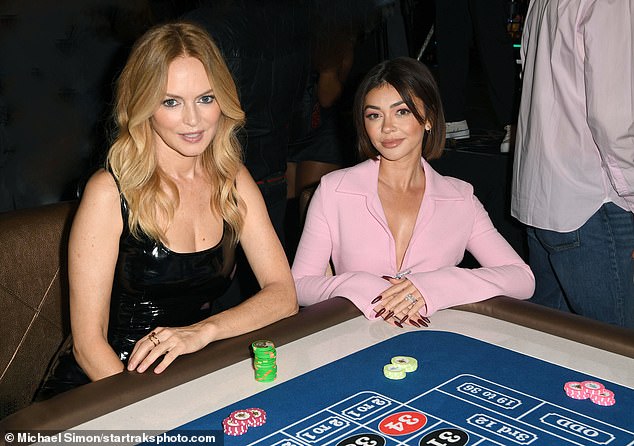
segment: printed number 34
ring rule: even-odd
[[[409,425],[415,425],[419,423],[419,419],[408,414],[406,414],[399,417],[397,422],[390,422],[386,424],[386,427],[393,429],[397,431],[403,431],[404,424]]]

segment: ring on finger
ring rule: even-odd
[[[410,293],[408,293],[404,298],[404,300],[408,301],[412,305],[414,305],[417,301],[418,299]]]
[[[160,339],[158,339],[155,332],[153,332],[148,335],[148,339],[153,343],[155,347],[159,345],[160,343]]]

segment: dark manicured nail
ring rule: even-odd
[[[373,300],[372,300],[371,304],[375,304],[381,300],[382,298],[381,294],[380,296],[377,297]]]
[[[430,319],[429,319],[426,317],[422,317],[423,320],[429,324],[430,324]]]
[[[428,327],[428,324],[426,323],[421,319],[420,320],[419,318],[418,323],[423,326]]]
[[[403,325],[398,321],[394,321],[394,324],[398,326],[399,328],[403,328]]]
[[[379,317],[381,315],[385,312],[385,308],[383,308],[379,310],[375,316],[375,318]]]
[[[381,276],[384,280],[388,280],[389,282],[389,279],[393,278],[392,277],[384,275],[382,276]]]
[[[409,322],[411,322],[409,323],[418,328],[420,328],[420,325],[413,320],[411,318]]]
[[[406,315],[399,321],[402,325],[408,318],[408,315]]]
[[[394,312],[393,311],[389,311],[387,315],[383,318],[386,320],[390,318],[394,315]]]

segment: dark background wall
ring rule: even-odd
[[[151,24],[179,14],[191,2],[185,1],[103,0],[0,0],[0,211],[29,207],[76,197],[77,184],[96,167],[108,143],[108,116],[111,101],[113,80],[123,63],[132,42]]]
[[[197,0],[8,0],[0,0],[0,212],[76,198],[77,189],[102,161],[110,139],[110,114],[114,79],[124,63],[132,43],[151,25],[179,17],[199,4]],[[355,68],[359,76],[382,56],[388,57],[407,54],[403,15],[399,5],[405,4],[406,14],[410,13],[419,0],[364,0],[381,10],[378,18],[383,27],[361,40],[372,43],[360,49]],[[296,0],[318,5],[322,13],[329,0]],[[211,3],[225,0],[206,0]]]
[[[212,3],[231,0],[23,0],[0,0],[0,212],[30,207],[76,198],[78,189],[92,172],[101,165],[111,137],[110,113],[114,80],[124,63],[133,42],[151,25],[179,17],[205,1]],[[434,165],[442,173],[464,179],[474,184],[476,192],[500,230],[519,252],[523,252],[523,230],[508,214],[508,179],[511,156],[497,152],[499,134],[486,130],[478,132],[477,128],[490,130],[493,118],[476,57],[470,71],[468,113],[475,137],[457,148],[450,145],[445,156]],[[434,20],[433,0],[363,0],[376,8],[376,17],[368,21],[358,40],[353,68],[341,100],[344,120],[349,127],[350,162],[354,161],[354,144],[351,128],[351,117],[345,114],[357,83],[367,70],[381,59],[404,55],[417,56]],[[341,0],[295,0],[317,6],[320,12],[338,9],[326,7],[329,1],[341,8]],[[434,71],[434,38],[421,59]]]

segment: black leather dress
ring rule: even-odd
[[[176,327],[190,325],[222,310],[222,306],[217,303],[230,286],[235,266],[235,247],[230,226],[225,223],[222,238],[217,245],[203,251],[188,253],[177,253],[144,235],[137,239],[128,230],[128,204],[122,196],[121,207],[124,227],[120,242],[112,289],[108,333],[108,341],[125,365],[135,343],[158,326]],[[36,396],[35,400],[42,400],[90,381],[77,364],[70,349],[61,354]]]
[[[129,233],[127,222],[128,211],[126,202],[122,197],[122,214],[124,218],[124,230],[120,240],[119,249],[113,284],[108,335],[109,342],[122,361],[126,362],[135,343],[157,326],[184,326],[193,324],[211,315],[215,300],[227,292],[235,265],[235,249],[230,228],[225,222],[222,239],[216,246],[203,251],[188,253],[177,253],[145,236],[138,240]]]

